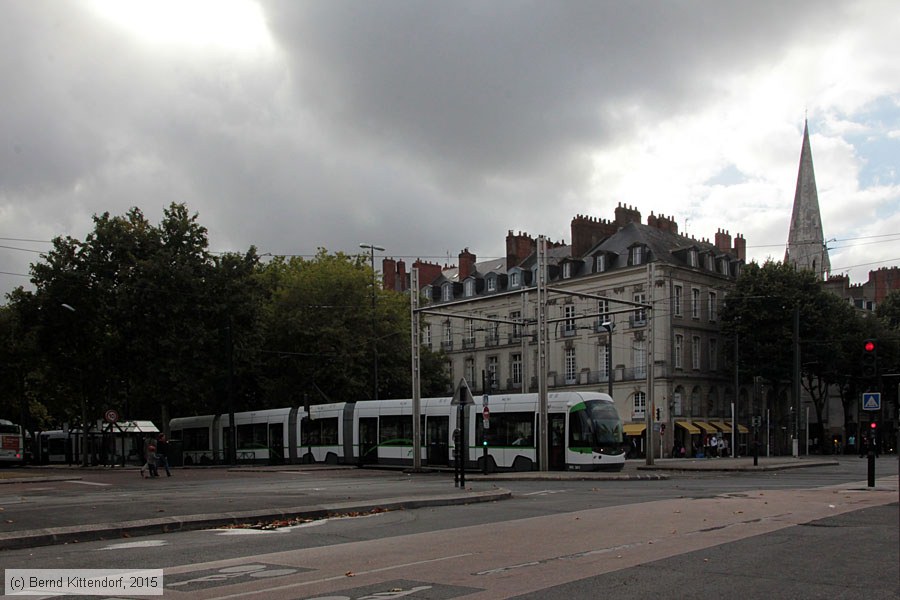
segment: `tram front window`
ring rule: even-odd
[[[623,438],[621,421],[613,405],[600,401],[587,401],[572,408],[570,414],[570,446],[590,446],[593,451],[606,454],[614,454],[619,453]]]

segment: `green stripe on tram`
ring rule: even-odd
[[[575,412],[583,410],[586,410],[586,406],[584,402],[583,401],[574,405],[570,408],[570,412]]]

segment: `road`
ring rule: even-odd
[[[3,568],[165,568],[166,598],[235,598],[257,596],[272,598],[567,598],[679,598],[739,593],[747,598],[895,598],[900,596],[897,459],[880,458],[876,488],[866,487],[865,462],[846,457],[836,466],[757,473],[677,473],[667,480],[617,481],[473,481],[472,487],[501,486],[513,491],[513,499],[487,504],[437,507],[313,521],[273,530],[247,529],[206,530],[112,541],[83,543],[2,552]],[[363,489],[382,495],[436,491],[453,485],[447,476],[351,470],[301,475],[251,473],[227,480],[214,473],[187,482],[182,471],[170,480],[130,481],[100,473],[79,482],[53,482],[0,490],[0,503],[9,515],[15,508],[51,512],[86,503],[102,507],[126,503],[137,494],[156,493],[161,506],[184,494],[201,501],[204,494],[223,495],[238,502],[250,492],[295,503],[301,498],[339,498]]]

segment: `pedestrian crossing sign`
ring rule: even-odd
[[[881,409],[881,394],[877,392],[868,392],[862,394],[862,406],[863,410],[872,411],[877,411]]]

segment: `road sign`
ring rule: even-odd
[[[753,416],[752,419],[752,425],[753,427],[757,427],[761,426],[761,416]]]
[[[457,405],[474,404],[474,399],[468,384],[465,378],[461,378],[459,383],[456,389],[453,397],[451,401],[451,405]]]
[[[490,411],[488,406],[484,406],[483,411],[483,417],[485,420],[489,419],[490,415]]]
[[[877,411],[881,409],[881,394],[878,392],[867,392],[862,394],[862,409],[869,411]]]
[[[115,423],[119,420],[119,416],[116,410],[110,409],[105,412],[104,417],[105,421],[109,423]]]

